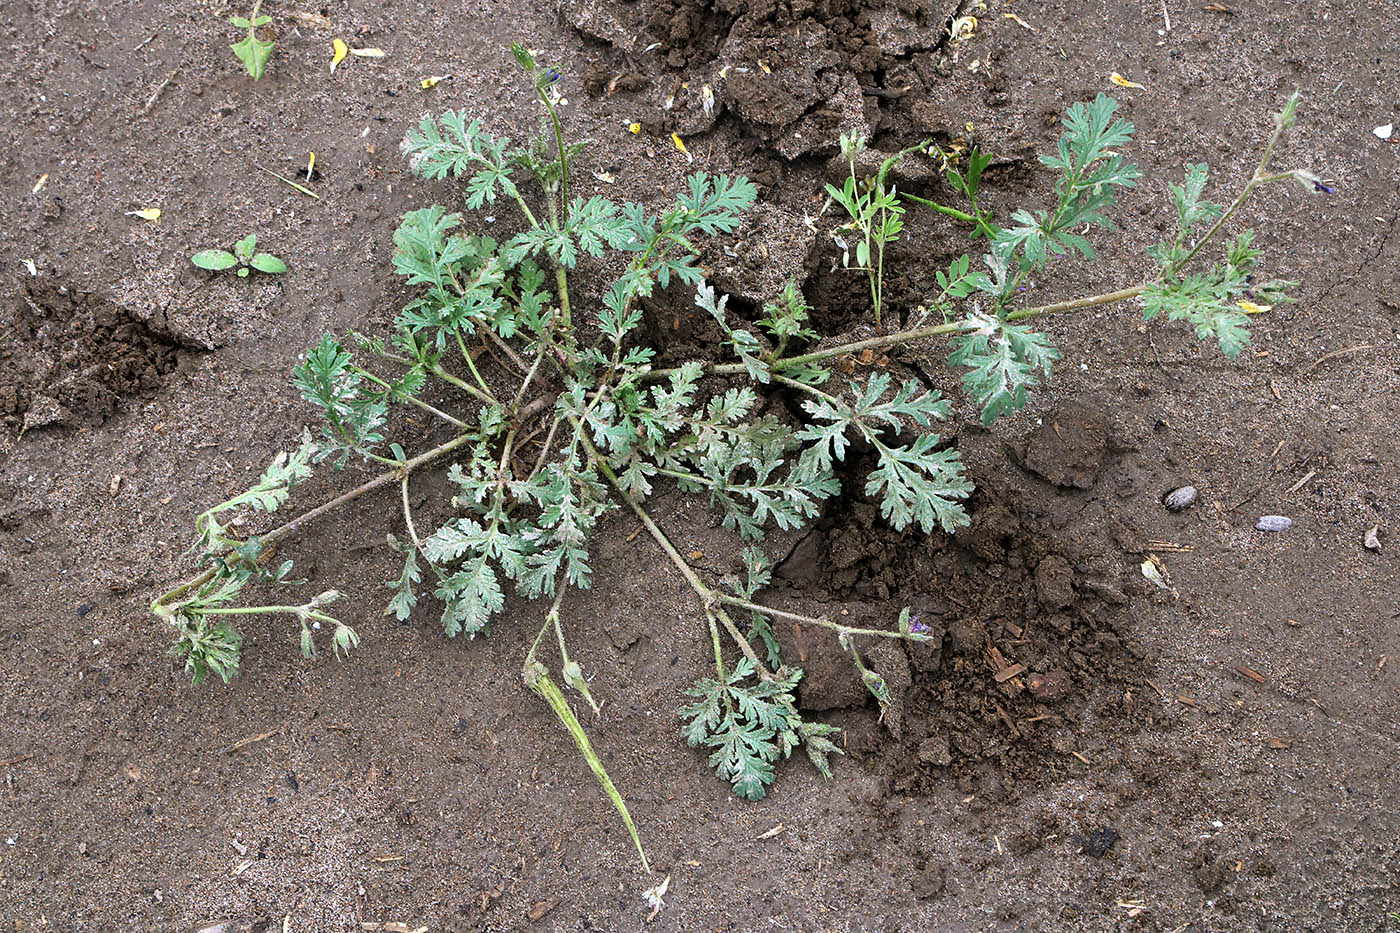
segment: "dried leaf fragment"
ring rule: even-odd
[[[786,831],[785,824],[779,823],[770,829],[755,838],[760,841],[774,838]]]
[[[1157,565],[1152,559],[1142,561],[1141,568],[1142,575],[1162,590],[1170,590],[1170,585],[1167,583]]]
[[[1027,30],[1035,30],[1031,25],[1014,13],[1010,12],[1004,12],[1003,16],[1012,20]]]
[[[364,48],[352,48],[349,50],[351,55],[364,58],[382,58],[386,57],[386,53],[382,50],[376,47],[368,47]]]
[[[290,18],[302,24],[311,28],[328,29],[332,28],[332,24],[329,18],[319,13],[296,11],[290,11],[286,15]]]
[[[556,897],[550,897],[550,898],[536,902],[527,911],[527,917],[532,922],[537,922],[553,910],[560,902],[560,898]]]
[[[1125,78],[1117,72],[1114,72],[1109,75],[1110,82],[1120,87],[1135,89],[1146,90],[1145,86],[1139,83],[1131,81]]]
[[[1292,743],[1277,737],[1269,737],[1267,740],[1267,745],[1272,749],[1280,750],[1290,748]]]
[[[126,212],[125,216],[133,216],[151,222],[157,221],[161,215],[161,210],[158,208],[145,208],[137,210]]]

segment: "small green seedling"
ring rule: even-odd
[[[989,213],[980,208],[976,197],[982,174],[992,159],[974,147],[970,153],[965,172],[950,164],[944,173],[950,186],[970,201],[971,213],[898,190],[886,182],[892,169],[912,153],[929,156],[941,154],[930,139],[906,148],[884,159],[874,176],[862,177],[858,169],[858,161],[868,145],[864,136],[840,134],[841,153],[848,160],[849,174],[841,188],[825,185],[829,200],[845,209],[848,219],[832,231],[832,240],[842,249],[842,267],[867,273],[870,283],[872,305],[877,329],[882,323],[885,246],[898,240],[903,229],[904,200],[916,202],[940,213],[973,225],[972,238],[981,235],[994,240],[999,233]],[[852,248],[846,237],[854,234],[855,265],[852,265]]]
[[[275,42],[257,39],[256,32],[258,28],[271,23],[271,17],[259,14],[261,0],[256,1],[249,17],[231,16],[230,23],[238,28],[247,30],[247,37],[229,47],[243,64],[248,74],[256,81],[263,76],[268,61],[275,47]]]
[[[191,256],[192,263],[201,268],[212,271],[223,271],[237,266],[237,276],[247,277],[252,269],[268,274],[281,274],[287,271],[285,263],[273,254],[256,252],[257,239],[255,234],[251,234],[234,244],[234,252],[217,249],[203,250]]]

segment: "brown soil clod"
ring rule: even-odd
[[[0,423],[25,431],[51,426],[70,427],[99,425],[116,410],[124,396],[153,392],[178,364],[179,347],[174,339],[157,333],[128,310],[97,294],[81,292],[67,287],[29,284],[1,308],[0,330],[6,337],[0,344]]]

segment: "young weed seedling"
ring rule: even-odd
[[[247,277],[252,269],[268,274],[281,274],[287,271],[285,263],[279,258],[271,254],[256,251],[257,240],[256,235],[250,234],[235,243],[233,252],[217,249],[203,250],[191,256],[191,262],[200,268],[212,271],[223,271],[237,266],[237,276]]]
[[[829,199],[843,208],[848,218],[832,231],[832,239],[842,251],[842,267],[866,273],[869,280],[874,317],[877,331],[882,325],[885,246],[898,240],[903,228],[903,199],[921,204],[935,211],[973,225],[972,236],[982,235],[992,239],[997,233],[989,214],[978,205],[978,191],[982,174],[992,160],[974,147],[969,154],[966,169],[961,169],[928,140],[900,151],[884,159],[873,176],[862,177],[857,164],[868,142],[863,136],[842,134],[840,138],[840,152],[847,159],[849,173],[840,189],[828,183],[825,187]],[[918,196],[900,193],[887,182],[890,171],[907,157],[914,154],[936,156],[946,163],[945,176],[952,188],[969,200],[971,213]],[[852,249],[847,237],[854,237],[855,266],[851,265]]]
[[[261,0],[256,0],[249,17],[231,16],[229,22],[237,28],[244,29],[248,32],[244,38],[230,47],[238,59],[242,62],[247,73],[256,81],[263,76],[268,61],[275,47],[275,42],[259,39],[256,33],[257,29],[272,22],[271,17],[259,13]]]
[[[299,619],[303,652],[312,651],[318,626],[333,626],[337,652],[357,644],[356,633],[325,611],[334,590],[303,603],[233,606],[245,584],[286,584],[291,566],[269,567],[273,548],[322,515],[383,488],[398,490],[403,534],[387,536],[403,567],[389,582],[388,612],[402,621],[432,602],[448,636],[485,634],[506,605],[507,587],[526,600],[548,600],[542,623],[524,655],[521,677],[564,724],[642,852],[636,828],[563,690],[598,710],[579,659],[566,643],[566,596],[593,583],[592,534],[610,511],[630,510],[694,593],[715,666],[689,689],[682,734],[741,798],[762,798],[775,780],[777,762],[800,748],[826,776],[837,729],[805,718],[794,697],[803,672],[778,647],[775,618],[829,631],[850,654],[861,679],[882,707],[892,699],[887,683],[862,658],[872,639],[927,640],[931,631],[906,609],[884,627],[860,628],[762,603],[772,563],[759,544],[767,528],[797,529],[811,522],[842,487],[836,470],[856,444],[873,463],[860,484],[893,529],[951,532],[969,522],[962,503],[973,489],[958,455],[931,428],[952,415],[950,402],[919,383],[835,365],[861,351],[943,338],[984,423],[1020,407],[1061,354],[1027,320],[1129,300],[1140,300],[1145,316],[1186,321],[1233,357],[1244,343],[1249,313],[1283,297],[1286,282],[1255,283],[1251,233],[1238,236],[1221,261],[1187,272],[1258,186],[1282,179],[1317,180],[1304,172],[1269,172],[1274,147],[1295,119],[1296,95],[1286,103],[1256,171],[1228,208],[1204,200],[1206,169],[1193,165],[1172,193],[1179,232],[1152,250],[1159,271],[1146,282],[1068,301],[1028,307],[1021,284],[1058,254],[1094,255],[1085,230],[1106,225],[1118,189],[1135,185],[1140,173],[1118,153],[1133,133],[1108,96],[1070,106],[1057,152],[1041,160],[1059,176],[1050,208],[1019,210],[998,230],[978,208],[965,217],[990,237],[980,270],[964,255],[935,276],[938,287],[903,329],[860,340],[840,336],[819,350],[802,293],[790,283],[750,325],[706,281],[698,258],[704,241],[734,233],[758,192],[745,177],[698,173],[661,209],[568,193],[581,143],[565,143],[556,108],[560,75],[517,45],[512,49],[543,109],[542,131],[524,146],[492,134],[466,112],[447,112],[411,128],[404,147],[412,170],[428,179],[463,178],[467,212],[515,207],[520,231],[501,241],[472,231],[462,213],[435,205],[408,212],[394,236],[394,269],[416,293],[396,318],[389,338],[323,336],[295,369],[294,385],[323,418],[294,452],[279,454],[254,488],[195,519],[202,572],[155,600],[152,610],[178,632],[174,652],[195,680],[233,675],[240,663],[239,615],[282,612]],[[723,527],[747,542],[741,575],[715,580],[686,560],[649,506],[659,488],[672,486],[707,499]],[[685,287],[717,325],[736,361],[694,360],[664,367],[642,336],[643,301],[670,287]],[[273,512],[320,462],[342,470],[354,460],[380,470],[358,486],[261,535],[239,537],[224,517],[243,509]],[[897,229],[899,202],[893,191],[868,197],[852,184],[838,192],[867,222],[866,266],[879,270],[879,244]],[[456,492],[436,527],[422,528],[409,485],[423,470],[444,464]],[[437,420],[442,435],[391,440],[390,409],[407,404]],[[781,394],[798,402],[799,420],[769,414],[764,399]],[[974,197],[981,169],[970,167],[963,192]]]

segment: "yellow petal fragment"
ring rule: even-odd
[[[1131,81],[1125,78],[1117,72],[1114,72],[1109,75],[1109,80],[1114,84],[1120,87],[1145,90],[1145,86],[1139,83]]]
[[[640,122],[634,122],[629,125],[628,130],[631,134],[636,135],[640,133],[642,128]]]
[[[345,58],[348,52],[348,45],[341,38],[337,38],[332,41],[333,53],[333,57],[330,66],[330,73],[333,74],[337,67]]]
[[[32,193],[36,194],[43,189],[49,178],[49,174],[44,172],[38,179],[32,189]]]
[[[1258,314],[1267,312],[1273,309],[1271,305],[1258,304],[1248,300],[1240,299],[1236,305],[1249,314]]]
[[[449,79],[452,75],[443,75],[424,78],[420,82],[420,88],[426,90],[434,87],[443,80]]]
[[[671,138],[677,150],[686,156],[688,162],[693,162],[693,157],[688,151],[683,140],[678,134],[673,132]]]
[[[133,216],[144,220],[153,222],[158,220],[162,213],[160,209],[156,208],[148,208],[126,212],[125,216]]]
[[[349,50],[351,55],[368,58],[382,58],[386,57],[386,53],[382,49],[372,47],[366,48],[353,48]]]
[[[757,63],[761,69],[765,74],[771,74],[771,68],[762,60],[757,60]]]
[[[950,27],[950,34],[952,39],[957,42],[965,41],[973,37],[978,23],[977,17],[968,15],[960,17],[954,20]]]
[[[1003,16],[1012,20],[1022,27],[1033,31],[1034,27],[1033,27],[1014,13],[1010,12],[1004,12]]]

